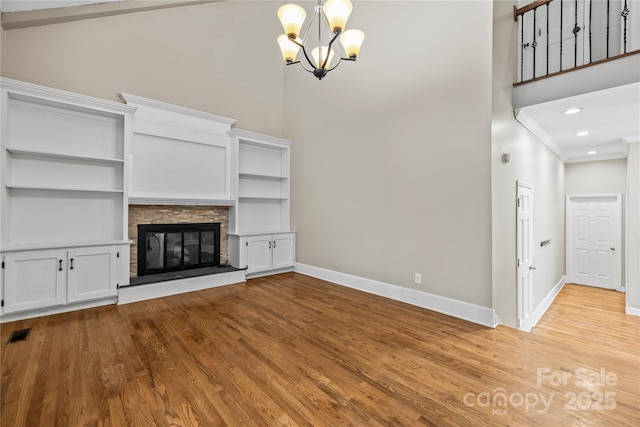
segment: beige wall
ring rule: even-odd
[[[626,303],[627,309],[631,309],[635,315],[640,315],[640,142],[635,142],[630,144],[629,149],[627,168],[628,185],[627,194],[626,249],[626,280],[627,288]]]
[[[627,159],[617,159],[613,160],[609,160],[589,162],[571,163],[566,165],[565,190],[566,194],[625,194],[627,183]]]
[[[517,318],[516,300],[516,183],[519,179],[534,186],[534,237],[536,245],[534,263],[537,268],[534,277],[534,306],[538,306],[565,274],[564,180],[565,172],[564,163],[549,149],[514,119],[511,102],[515,65],[516,26],[513,19],[513,2],[495,1],[494,6],[492,159],[492,203],[493,215],[492,238],[492,255],[493,306],[501,323],[515,327]],[[511,163],[502,164],[501,153],[510,153]],[[539,241],[552,238],[552,245],[539,247]]]
[[[190,6],[5,31],[2,36],[4,47],[2,76],[115,101],[119,92],[126,92],[237,119],[236,127],[277,136],[282,133],[282,78],[283,68],[275,39],[281,31],[275,15],[278,3],[256,1],[252,2],[226,2]]]
[[[487,307],[491,307],[491,201],[490,185],[491,59],[492,2],[410,1],[356,2],[349,26],[362,29],[367,35],[357,63],[343,63],[320,82],[293,65],[285,70],[285,137],[292,139],[292,221],[297,233],[297,260],[302,263],[441,295]],[[422,285],[413,284],[415,271],[422,274]],[[465,31],[452,31],[453,23]]]

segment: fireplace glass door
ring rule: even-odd
[[[138,276],[191,269],[216,266],[220,264],[220,223],[202,223],[200,224],[147,224],[138,226]]]

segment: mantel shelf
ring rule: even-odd
[[[29,190],[52,191],[80,192],[103,193],[123,193],[123,190],[97,189],[80,188],[62,187],[31,186],[19,185],[6,185],[5,188],[12,190]]]
[[[6,147],[8,153],[19,155],[53,158],[83,161],[110,164],[124,164],[124,159],[109,158],[85,156],[81,156],[61,153],[24,149],[19,149]]]
[[[266,180],[273,181],[282,181],[288,179],[288,177],[284,176],[264,175],[260,174],[244,173],[239,173],[239,178],[244,179]]]

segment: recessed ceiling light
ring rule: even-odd
[[[585,154],[589,155],[592,155],[597,154],[597,151],[593,150],[589,151]]]
[[[577,133],[576,132],[576,136],[585,136],[589,134],[589,132],[587,131],[581,131]]]
[[[572,108],[570,109],[566,110],[565,109],[564,114],[570,115],[579,113],[582,109],[583,108]]]

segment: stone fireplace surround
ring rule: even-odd
[[[171,205],[129,205],[128,224],[128,233],[129,237],[133,242],[130,248],[130,277],[137,277],[138,224],[174,224],[197,223],[220,223],[220,263],[223,265],[228,263],[229,208],[226,206],[193,206]]]

